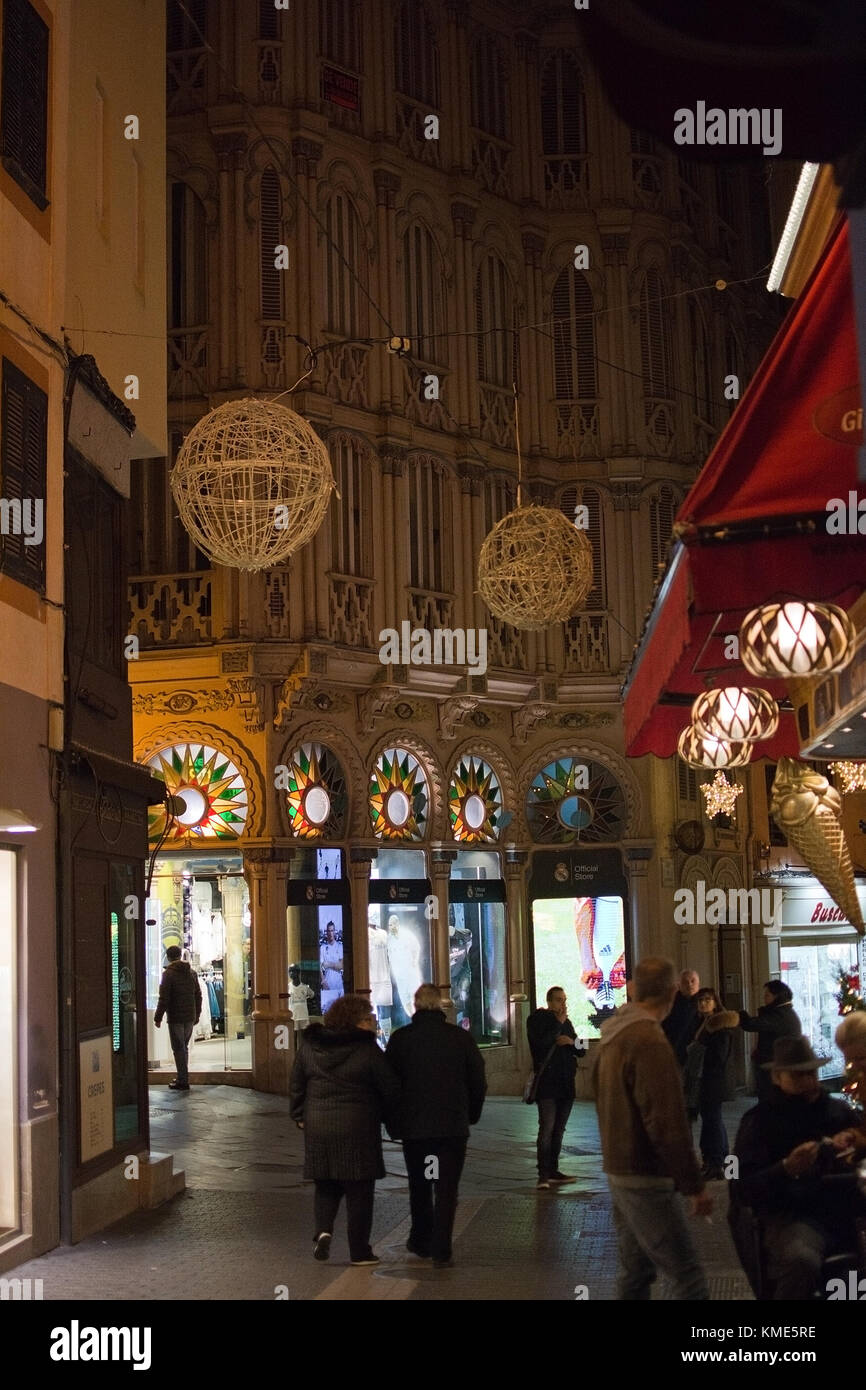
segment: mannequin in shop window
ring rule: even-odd
[[[399,916],[395,913],[389,916],[388,927],[388,959],[393,982],[396,987],[403,1012],[408,1020],[414,1013],[414,994],[423,982],[420,961],[421,947],[417,936],[411,927],[401,923]]]
[[[378,923],[372,914],[368,920],[368,944],[371,1002],[377,1014],[378,1034],[383,1044],[387,1044],[391,1033],[392,1021],[393,993],[388,953],[388,934]]]
[[[314,991],[308,986],[301,983],[299,967],[291,965],[289,971],[290,978],[289,1003],[289,1009],[292,1015],[295,1032],[306,1028],[309,1023],[309,1002],[314,996]]]
[[[470,1025],[469,1010],[469,1000],[472,977],[469,955],[472,944],[472,933],[470,929],[452,922],[449,927],[449,942],[451,993],[456,1012],[456,1022],[467,1029]]]

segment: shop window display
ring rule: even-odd
[[[422,851],[402,850],[382,850],[372,866],[368,910],[368,939],[371,999],[379,1024],[379,1041],[384,1047],[393,1030],[409,1022],[414,1012],[414,993],[420,985],[432,980],[432,951],[427,903],[431,887],[425,876],[425,858]]]
[[[350,945],[347,929],[349,921],[349,886],[343,875],[343,852],[337,849],[309,848],[298,851],[291,862],[288,889],[287,921],[289,972],[288,990],[289,1004],[295,1026],[320,1018],[333,1002],[350,989]]]
[[[459,851],[452,867],[449,891],[449,927],[451,994],[458,1026],[465,1028],[480,1045],[507,1042],[506,930],[504,892],[498,853],[488,851]]]
[[[190,1048],[190,1071],[248,1069],[251,1065],[250,1006],[251,984],[249,895],[240,855],[219,858],[168,855],[157,858],[147,906],[147,998],[149,1029],[149,1067],[168,1070],[174,1066],[166,1029],[154,1029],[152,1024],[167,947],[178,946],[199,977],[202,994],[202,1012]]]
[[[817,1053],[830,1059],[818,1074],[823,1081],[843,1076],[845,1069],[844,1059],[834,1040],[835,1031],[840,1021],[838,1007],[839,971],[856,969],[858,964],[857,941],[783,945],[780,974],[783,981],[792,990],[794,1010],[800,1018],[803,1031]]]
[[[596,1011],[615,1008],[626,1002],[626,978],[623,901],[620,896],[539,898],[532,902],[536,1000],[543,1000],[548,988],[558,984],[565,989],[569,1002],[569,1014],[580,1038],[599,1037],[599,1025],[591,1021]]]

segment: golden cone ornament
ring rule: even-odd
[[[770,811],[777,824],[840,909],[862,936],[866,932],[857,894],[851,858],[841,823],[841,797],[825,777],[790,758],[782,758],[779,762],[772,790]]]

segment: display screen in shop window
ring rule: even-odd
[[[623,898],[615,896],[598,897],[563,897],[534,899],[532,906],[536,1004],[544,1008],[548,989],[558,985],[566,991],[569,1017],[579,1038],[597,1038],[599,1034],[599,1011],[618,1007],[626,1002],[626,975]]]

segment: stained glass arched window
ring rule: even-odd
[[[181,743],[163,748],[149,759],[149,765],[166,786],[170,795],[184,799],[185,809],[170,820],[166,842],[179,841],[187,844],[196,839],[234,839],[243,833],[248,814],[248,792],[238,767],[223,753],[210,745],[198,743]],[[168,817],[165,806],[149,809],[149,834],[152,841],[159,840],[165,831]]]
[[[449,816],[454,838],[465,843],[477,843],[494,841],[498,838],[502,804],[501,788],[493,769],[481,758],[469,756],[461,759],[455,768],[449,786]]]
[[[288,814],[292,833],[300,838],[311,840],[340,838],[344,832],[348,799],[345,776],[335,755],[327,748],[317,743],[304,743],[294,750],[287,763],[288,785],[286,789]]]
[[[539,843],[595,843],[618,840],[624,832],[626,819],[625,799],[619,783],[611,771],[602,764],[588,759],[566,757],[546,765],[533,779],[527,796],[526,811],[532,838]]]
[[[392,748],[381,752],[372,771],[370,785],[370,812],[374,833],[379,838],[390,840],[419,840],[423,838],[427,827],[429,799],[427,780],[423,769],[415,756],[406,749]]]

